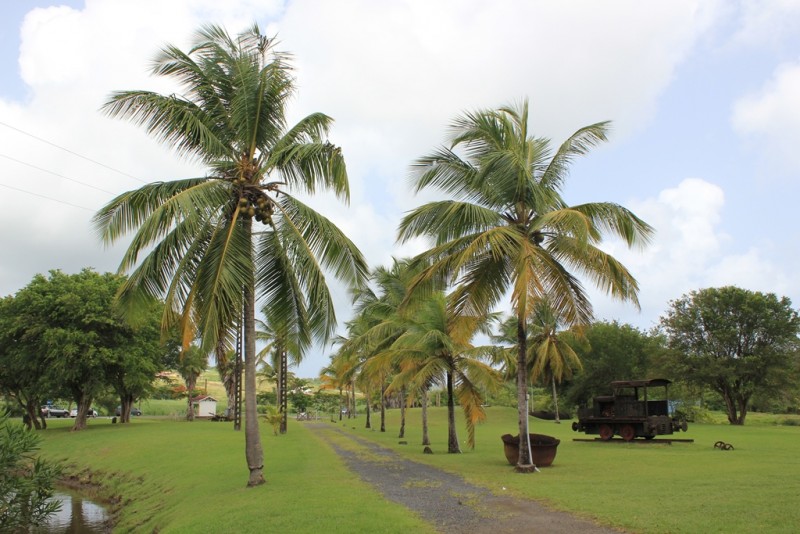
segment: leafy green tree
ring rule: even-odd
[[[132,230],[136,232],[119,268],[123,271],[134,270],[119,296],[126,308],[136,308],[142,298],[165,298],[164,327],[181,324],[185,347],[200,333],[204,350],[214,350],[222,333],[243,322],[246,463],[249,470],[248,487],[263,483],[263,454],[257,420],[255,311],[257,298],[274,309],[274,316],[291,317],[302,294],[313,304],[301,329],[323,339],[336,327],[333,303],[322,270],[326,268],[346,283],[358,284],[365,277],[366,266],[358,249],[333,223],[299,200],[295,193],[313,194],[319,190],[331,190],[339,199],[349,199],[348,177],[340,149],[325,139],[333,119],[317,112],[287,128],[286,105],[296,91],[288,55],[275,50],[275,41],[262,35],[256,25],[234,38],[219,26],[205,26],[197,32],[194,44],[188,52],[167,45],[156,58],[152,73],[178,81],[182,90],[168,96],[145,91],[117,91],[103,108],[110,116],[130,119],[184,156],[194,157],[208,167],[207,176],[148,184],[139,189],[122,194],[98,212],[94,220],[105,243],[113,243]]]
[[[415,190],[435,188],[456,198],[427,203],[406,215],[399,225],[399,241],[404,242],[423,235],[433,239],[433,247],[416,258],[427,267],[419,280],[439,279],[454,286],[455,313],[474,316],[494,307],[510,291],[512,308],[517,321],[517,389],[519,434],[523,437],[528,435],[527,383],[527,319],[538,301],[547,297],[567,327],[589,323],[593,315],[589,296],[576,275],[582,275],[613,297],[637,303],[638,283],[621,263],[598,247],[605,233],[620,237],[627,246],[646,243],[653,229],[624,207],[611,203],[592,203],[569,206],[560,194],[572,161],[606,138],[608,123],[600,123],[581,128],[552,153],[549,140],[530,135],[528,128],[528,103],[523,101],[519,106],[466,113],[454,121],[448,145],[416,161]],[[518,471],[531,472],[533,468],[528,440],[521,439]]]
[[[588,405],[594,396],[611,394],[610,382],[617,380],[626,380],[641,379],[649,377],[653,363],[663,350],[659,339],[628,324],[615,322],[596,322],[583,331],[587,344],[577,345],[576,350],[584,368],[572,378],[566,392],[566,400],[573,405]],[[666,378],[674,379],[671,373]]]
[[[40,436],[27,430],[21,425],[10,421],[7,414],[3,413],[0,416],[0,532],[29,532],[31,528],[44,524],[51,515],[60,509],[60,503],[50,499],[54,491],[54,484],[61,471],[59,466],[34,457],[39,447]]]
[[[47,364],[28,335],[27,324],[20,319],[36,298],[32,292],[21,292],[14,296],[8,296],[0,299],[0,391],[15,402],[24,412],[24,420],[27,427],[39,429],[46,428],[46,421],[41,412],[40,408],[49,388],[47,384]]]
[[[163,304],[154,301],[145,311],[131,328],[129,341],[122,350],[114,352],[113,356],[104,365],[105,380],[113,389],[117,396],[120,409],[119,423],[129,423],[131,409],[137,400],[150,395],[155,391],[158,373],[172,366],[178,360],[180,349],[180,342],[175,335],[162,337],[160,330],[160,319],[163,313]]]
[[[755,393],[769,391],[775,394],[784,391],[797,380],[796,355],[799,347],[800,317],[788,298],[728,286],[693,291],[672,302],[661,323],[672,349],[671,360],[677,373],[687,382],[709,387],[723,398],[730,424],[744,425],[750,400]]]
[[[69,276],[59,271],[51,271],[48,277],[38,275],[14,297],[16,312],[11,322],[14,335],[12,354],[37,361],[26,366],[28,372],[41,369],[43,378],[29,383],[41,388],[38,392],[39,399],[45,395],[73,399],[77,406],[77,416],[72,430],[80,430],[86,427],[87,415],[94,397],[108,389],[107,371],[109,367],[158,353],[156,347],[159,339],[157,329],[143,331],[122,317],[115,304],[115,294],[124,281],[123,277],[109,273],[99,274],[88,268]],[[148,376],[151,381],[156,376],[154,372]]]

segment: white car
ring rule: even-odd
[[[90,409],[87,413],[88,418],[89,417],[97,417],[98,415],[97,411],[94,409]],[[77,417],[77,409],[72,409],[70,412],[70,417]]]

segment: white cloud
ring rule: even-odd
[[[735,129],[742,135],[755,139],[770,161],[771,166],[792,173],[800,170],[800,151],[796,150],[800,142],[800,83],[800,63],[787,63],[779,66],[771,79],[767,81],[757,93],[744,96],[735,103],[731,120]]]
[[[739,29],[733,38],[735,42],[746,45],[757,43],[767,43],[773,46],[777,46],[787,34],[797,33],[800,28],[800,0],[748,0],[739,2],[737,7],[741,10],[739,14]]]
[[[654,198],[630,202],[628,207],[657,230],[652,244],[642,251],[630,250],[618,242],[611,242],[605,248],[628,268],[639,281],[641,312],[637,312],[633,306],[617,303],[595,292],[596,317],[610,320],[616,319],[645,328],[655,325],[659,316],[665,312],[669,302],[691,291],[703,288],[732,285],[751,290],[776,293],[780,296],[797,293],[798,285],[782,266],[769,259],[769,251],[754,245],[740,251],[741,244],[725,232],[725,194],[721,187],[698,178],[682,180],[676,187],[663,190]]]

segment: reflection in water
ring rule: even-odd
[[[90,501],[82,499],[79,495],[60,492],[56,492],[53,499],[61,502],[61,510],[52,516],[46,525],[33,531],[37,534],[101,534],[109,531],[105,523],[108,518],[108,514],[104,508]]]

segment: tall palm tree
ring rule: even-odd
[[[335,326],[334,306],[323,275],[324,267],[346,283],[358,284],[366,277],[366,265],[358,249],[335,225],[294,196],[327,188],[342,200],[349,200],[347,173],[340,149],[325,139],[333,119],[317,112],[287,128],[286,105],[295,91],[289,55],[275,50],[275,41],[262,35],[256,24],[233,39],[223,28],[213,25],[201,27],[189,52],[167,45],[155,59],[153,74],[172,78],[182,85],[181,94],[163,95],[147,91],[115,92],[103,108],[109,116],[130,119],[181,154],[201,161],[209,169],[204,177],[152,183],[116,197],[94,217],[104,243],[112,243],[128,232],[136,231],[119,270],[134,269],[118,297],[131,308],[150,297],[166,299],[165,326],[180,323],[185,347],[199,331],[204,348],[215,348],[219,333],[242,320],[245,376],[245,448],[250,487],[263,483],[263,458],[256,408],[256,366],[255,323],[256,299],[272,307],[278,316],[291,316],[303,294],[313,303],[304,328],[322,339],[332,333]]]
[[[491,316],[486,314],[476,317],[454,315],[443,292],[433,294],[415,310],[413,317],[408,317],[406,329],[381,356],[397,357],[401,371],[392,384],[397,390],[407,385],[416,390],[429,387],[433,382],[443,383],[447,391],[448,425],[448,453],[461,453],[456,430],[455,417],[455,404],[457,400],[464,412],[467,425],[469,446],[474,447],[474,425],[486,418],[482,407],[484,391],[495,389],[500,380],[500,375],[489,365],[481,361],[481,357],[489,352],[489,348],[475,347],[470,342],[476,333],[486,333]]]
[[[281,419],[278,431],[282,434],[287,433],[288,415],[287,376],[290,357],[293,365],[299,364],[311,341],[307,332],[302,330],[303,323],[307,321],[308,314],[303,299],[298,299],[298,304],[302,305],[300,309],[295,308],[290,316],[275,316],[275,309],[269,305],[264,307],[263,311],[267,321],[256,321],[256,340],[267,343],[257,355],[258,361],[265,362],[269,357],[272,368],[276,371],[278,400],[278,411]]]
[[[561,321],[547,299],[541,299],[534,308],[533,321],[534,358],[532,360],[530,379],[534,382],[541,377],[549,380],[551,384],[555,414],[555,422],[560,424],[560,419],[556,384],[572,377],[573,370],[582,368],[582,364],[572,345],[584,341],[582,327],[576,326],[571,329],[563,330]]]
[[[556,423],[560,422],[556,384],[572,377],[573,371],[582,368],[581,361],[574,349],[575,346],[585,347],[589,344],[583,333],[583,328],[577,326],[570,329],[563,329],[563,323],[554,312],[547,299],[542,299],[534,307],[533,313],[528,322],[528,342],[527,370],[531,383],[541,379],[551,384]],[[506,376],[516,376],[516,317],[510,316],[500,324],[500,333],[491,337],[493,342],[512,345],[495,354],[495,363],[502,364]]]
[[[423,235],[433,239],[433,247],[416,258],[427,266],[418,280],[440,279],[457,286],[453,293],[457,313],[476,314],[497,305],[510,289],[511,302],[517,322],[517,371],[518,423],[521,440],[517,471],[533,472],[528,436],[527,407],[527,321],[533,305],[541,298],[549,297],[555,309],[568,325],[588,323],[593,316],[588,294],[576,275],[582,275],[614,297],[637,304],[638,282],[619,261],[597,247],[606,233],[621,237],[628,246],[647,243],[653,229],[625,208],[613,203],[591,203],[569,206],[560,194],[572,160],[605,139],[609,123],[602,122],[579,129],[552,153],[549,140],[528,134],[528,102],[517,105],[466,113],[454,121],[448,145],[416,161],[414,177],[416,191],[434,187],[456,198],[428,203],[408,213],[400,223],[398,240],[404,242]]]

